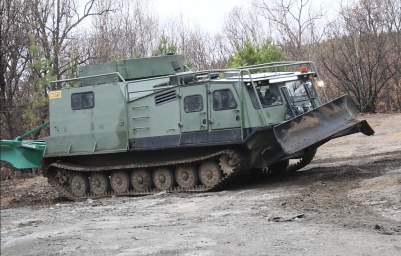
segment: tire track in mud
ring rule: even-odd
[[[401,218],[398,220],[387,218],[380,211],[384,210],[399,214],[401,215],[401,159],[394,154],[376,154],[383,157],[361,165],[353,165],[345,164],[332,167],[314,167],[289,175],[289,174],[270,177],[262,182],[263,176],[259,175],[248,179],[245,183],[249,186],[262,188],[267,190],[280,189],[284,191],[281,197],[273,199],[273,204],[284,212],[295,212],[305,214],[305,219],[314,223],[321,224],[329,224],[351,229],[358,229],[369,230],[389,235],[401,235]],[[392,172],[395,172],[383,180],[391,180],[391,184],[386,184],[388,189],[392,184],[391,190],[380,199],[375,208],[369,204],[363,203],[370,200],[368,193],[359,193],[357,197],[350,195],[356,190],[361,189],[361,183],[364,181],[387,175]],[[400,199],[391,200],[391,196],[398,193]],[[237,188],[242,187],[237,184]]]
[[[374,158],[379,159],[384,161],[391,160],[397,160],[397,159],[401,160],[401,150],[396,150],[398,151],[389,152],[385,152],[370,154],[363,156],[366,159]],[[354,161],[359,158],[363,158],[358,156],[351,156],[349,157],[344,157],[340,158],[336,157],[330,158],[318,158],[313,160],[313,162],[308,166],[310,167],[317,164],[328,164],[341,162]]]

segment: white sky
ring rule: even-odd
[[[185,21],[196,22],[202,29],[209,30],[215,32],[222,28],[224,21],[225,16],[233,7],[238,6],[249,6],[252,0],[153,0],[154,7],[159,15],[160,15],[161,21],[172,14],[178,13],[182,13]]]
[[[198,24],[201,28],[213,32],[221,30],[223,26],[225,16],[236,6],[240,6],[246,8],[251,6],[252,0],[153,0],[153,5],[157,14],[159,14],[161,22],[166,18],[174,14],[182,13],[185,21]],[[327,18],[331,18],[334,9],[338,9],[340,2],[349,3],[355,0],[310,0],[310,3],[314,4],[317,8],[321,7],[327,10],[331,10],[327,14]]]

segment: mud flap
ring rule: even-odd
[[[365,120],[356,120],[357,116],[358,110],[352,100],[349,96],[343,96],[304,114],[274,127],[274,132],[277,140],[285,153],[289,155],[314,145],[319,146],[331,139],[352,134],[354,133],[361,132],[369,136],[374,134],[373,130]]]

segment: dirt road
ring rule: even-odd
[[[320,148],[312,164],[292,176],[247,176],[227,190],[213,193],[191,194],[162,194],[140,197],[120,197],[79,202],[70,202],[62,199],[47,185],[45,179],[39,177],[32,179],[2,182],[1,239],[1,255],[393,255],[401,255],[401,114],[388,115],[374,115],[359,117],[367,120],[377,133],[372,137],[357,134],[332,141]]]

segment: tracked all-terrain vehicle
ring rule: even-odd
[[[179,54],[159,57],[123,60],[81,67],[79,78],[51,82],[49,91],[50,119],[50,136],[43,141],[23,141],[21,136],[14,140],[1,142],[1,160],[10,162],[18,168],[42,167],[43,174],[60,193],[71,199],[116,195],[131,195],[150,194],[161,190],[174,191],[209,191],[221,188],[234,176],[253,171],[268,170],[275,172],[297,171],[310,163],[318,147],[332,139],[359,132],[369,135],[375,133],[366,121],[356,120],[357,110],[349,96],[343,96],[323,105],[318,96],[315,85],[320,81],[313,62],[293,62],[271,63],[235,69],[215,70],[195,72],[186,69]],[[295,164],[289,164],[289,159],[299,159]]]

